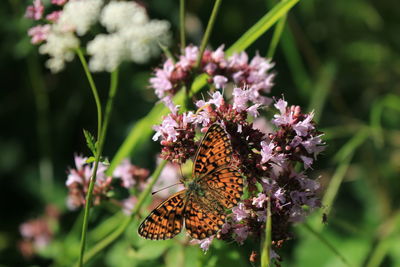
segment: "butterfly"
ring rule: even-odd
[[[181,232],[184,224],[187,232],[192,238],[199,239],[203,239],[211,236],[217,233],[222,227],[226,218],[226,210],[231,208],[237,204],[240,199],[243,192],[243,179],[241,174],[236,167],[231,166],[232,156],[232,147],[229,137],[223,128],[215,122],[208,130],[202,140],[198,148],[194,159],[192,177],[189,181],[184,181],[185,189],[174,194],[155,208],[141,224],[138,229],[138,234],[146,239],[157,240],[163,240],[172,238]]]

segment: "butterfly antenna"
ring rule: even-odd
[[[169,188],[173,186],[181,184],[181,182],[171,185],[168,186],[153,192],[152,191],[152,195],[153,195],[161,191]]]

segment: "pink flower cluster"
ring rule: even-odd
[[[29,258],[33,256],[38,251],[47,247],[52,240],[54,235],[54,229],[59,217],[59,212],[57,208],[52,205],[48,205],[44,215],[36,219],[32,219],[25,222],[20,225],[19,229],[22,239],[18,244],[19,249],[25,258]]]
[[[33,27],[28,30],[28,34],[31,38],[31,44],[38,44],[46,41],[51,29],[51,24],[57,22],[62,12],[61,10],[56,10],[46,15],[44,21],[45,23]],[[32,5],[28,6],[25,13],[25,17],[37,21],[42,20],[44,14],[45,8],[41,0],[34,0]],[[62,6],[69,0],[52,0],[51,2],[53,6]]]
[[[213,93],[209,93],[209,98],[207,101],[203,100],[196,101],[195,105],[198,108],[196,112],[190,111],[179,114],[179,106],[174,106],[169,95],[163,99],[163,100],[170,109],[171,113],[163,117],[162,123],[153,127],[156,132],[152,139],[155,141],[161,139],[162,150],[161,157],[176,163],[183,163],[195,153],[197,146],[194,140],[196,128],[200,128],[202,132],[206,131],[210,125],[217,121],[223,121],[229,129],[235,133],[232,133],[240,139],[242,135],[243,131],[261,140],[262,134],[252,129],[246,119],[250,117],[256,118],[259,115],[258,108],[264,107],[253,98],[249,98],[247,94],[249,89],[234,88],[233,92],[237,94],[233,98],[233,103],[226,102],[221,91],[216,91]]]
[[[197,46],[187,46],[183,55],[179,55],[179,59],[175,64],[172,59],[167,59],[162,68],[156,69],[155,76],[149,80],[157,95],[172,112],[164,117],[161,124],[154,126],[155,133],[153,140],[161,140],[162,149],[161,157],[176,163],[183,163],[189,158],[193,156],[196,150],[196,144],[194,140],[196,127],[200,127],[203,132],[212,124],[217,121],[223,121],[227,123],[227,127],[241,134],[243,130],[260,137],[260,134],[252,130],[247,121],[248,117],[259,117],[259,110],[267,106],[272,100],[264,95],[270,92],[274,75],[270,71],[273,65],[269,60],[258,55],[249,61],[248,55],[244,52],[237,53],[226,59],[223,45],[214,51],[206,50],[201,60],[200,69],[209,76],[209,85],[214,89],[209,94],[209,100],[199,100],[194,103],[198,108],[196,112],[191,111],[179,113],[180,106],[175,106],[172,100],[172,96],[176,91],[185,86],[189,88],[192,80],[199,51]],[[226,102],[224,98],[224,89],[230,82],[233,86],[231,98],[233,103]]]
[[[107,176],[106,171],[109,167],[104,163],[100,162],[97,170],[96,181],[93,192],[93,205],[99,205],[103,200],[107,199],[116,184],[124,188],[129,189],[136,187],[142,189],[149,175],[149,171],[147,170],[131,164],[128,160],[124,160],[120,165],[115,168],[112,176]],[[75,158],[75,168],[69,170],[66,185],[68,188],[69,192],[67,200],[67,206],[72,210],[76,209],[81,206],[85,205],[85,200],[90,180],[94,167],[92,163],[90,164],[87,163],[87,158],[76,155]],[[120,204],[125,208],[124,204],[128,205],[128,202]],[[118,183],[114,183],[114,181],[119,181]]]
[[[292,223],[301,221],[313,210],[320,207],[320,201],[317,195],[320,183],[307,177],[306,172],[310,169],[317,156],[326,147],[321,139],[322,133],[317,131],[315,124],[312,120],[313,113],[303,114],[299,106],[288,106],[287,102],[281,99],[274,103],[279,112],[271,121],[277,128],[270,133],[266,133],[261,137],[253,132],[249,135],[248,125],[244,124],[246,130],[241,132],[246,136],[238,141],[239,137],[234,131],[227,129],[231,136],[236,156],[239,161],[239,165],[243,173],[247,178],[248,188],[250,196],[234,207],[218,237],[227,240],[235,239],[240,245],[250,236],[256,237],[262,235],[265,228],[265,223],[267,216],[267,202],[271,202],[272,230],[272,240],[277,248],[290,238],[289,227]],[[302,163],[304,169],[299,172],[295,170],[296,163]],[[260,191],[257,185],[261,185],[262,190]],[[247,146],[251,150],[245,150]],[[254,153],[254,149],[259,151]]]
[[[157,141],[160,137],[163,148],[161,152],[161,157],[175,163],[183,163],[191,156],[195,153],[195,144],[194,140],[195,134],[195,128],[196,116],[192,112],[180,114],[178,114],[179,106],[174,107],[169,97],[164,98],[166,105],[170,107],[171,113],[163,118],[161,125],[156,125],[153,127],[156,132],[152,140]]]
[[[280,162],[280,165],[284,165],[286,160],[303,162],[306,169],[310,167],[318,154],[324,150],[324,144],[321,138],[322,134],[316,130],[314,122],[312,120],[315,113],[302,114],[299,106],[288,106],[287,102],[281,99],[274,106],[279,110],[280,114],[274,115],[273,124],[280,128],[280,131],[269,135],[269,141],[261,143],[262,149],[261,153],[262,157],[262,164],[265,164],[272,160]]]
[[[132,165],[128,159],[124,159],[115,169],[113,172],[113,177],[121,180],[121,186],[128,189],[136,186],[141,188],[146,181],[149,175],[149,170],[133,165]]]
[[[269,93],[273,83],[274,74],[270,73],[273,64],[269,60],[258,55],[249,61],[248,55],[244,52],[234,54],[226,59],[223,45],[214,51],[206,50],[203,55],[199,69],[195,70],[197,58],[199,53],[199,47],[191,45],[185,48],[184,54],[179,56],[179,59],[175,64],[173,59],[167,59],[162,67],[155,70],[155,76],[150,79],[151,87],[155,89],[156,95],[161,99],[168,95],[173,95],[178,90],[184,86],[189,86],[193,78],[193,74],[206,73],[209,77],[208,81],[210,85],[216,89],[222,89],[226,87],[229,82],[241,88],[246,87],[247,91],[240,91],[238,97],[242,99],[245,98],[261,105],[265,105],[270,103],[270,99],[261,94]],[[242,103],[247,102],[243,100]]]
[[[278,112],[271,121],[268,132],[263,132],[256,128],[249,121],[259,116],[261,110],[272,101],[264,94],[270,91],[274,75],[269,73],[272,64],[266,59],[256,56],[249,62],[246,53],[236,54],[226,60],[222,46],[215,51],[205,51],[200,69],[209,75],[209,84],[212,89],[206,99],[194,101],[197,110],[193,111],[180,112],[180,107],[172,103],[172,96],[176,91],[185,86],[189,88],[198,53],[197,47],[189,46],[176,64],[169,58],[161,69],[157,69],[155,76],[150,81],[158,96],[172,112],[163,118],[162,124],[154,126],[155,133],[153,140],[159,140],[162,147],[161,157],[176,163],[182,163],[193,157],[198,145],[194,140],[196,128],[205,133],[209,126],[216,122],[222,125],[230,136],[234,152],[234,162],[246,178],[249,196],[233,208],[223,228],[216,237],[225,240],[236,240],[240,245],[249,237],[258,237],[263,235],[267,213],[267,202],[271,202],[271,213],[273,222],[272,239],[277,248],[290,237],[289,226],[294,222],[301,221],[311,210],[321,205],[316,195],[320,184],[306,176],[317,156],[324,148],[324,144],[313,120],[313,113],[303,114],[299,106],[289,106],[285,100],[279,98],[274,105]],[[192,241],[206,251],[215,237]],[[240,86],[233,86],[232,90],[217,90],[226,87],[229,82]],[[303,169],[296,173],[295,167],[298,163],[302,163]]]

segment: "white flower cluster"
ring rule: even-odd
[[[123,60],[130,60],[137,63],[143,63],[159,53],[159,44],[168,45],[170,38],[170,24],[166,21],[154,20],[150,20],[144,8],[132,1],[110,1],[104,6],[104,0],[70,0],[64,5],[59,17],[53,24],[47,24],[50,29],[44,34],[40,40],[45,42],[39,48],[40,54],[48,54],[51,58],[46,62],[46,66],[53,72],[59,72],[65,67],[65,63],[72,60],[75,54],[74,50],[80,46],[80,41],[79,37],[87,34],[93,25],[99,22],[107,29],[108,34],[98,34],[93,40],[88,42],[87,47],[87,52],[91,57],[89,65],[91,71],[114,71]]]
[[[65,5],[61,15],[57,22],[52,25],[45,43],[39,47],[39,52],[42,54],[47,54],[51,57],[46,61],[46,66],[54,73],[61,71],[65,67],[65,63],[74,59],[74,49],[78,48],[80,43],[74,32],[81,36],[85,34],[89,29],[97,20],[103,1],[101,0],[71,0]]]
[[[85,35],[93,24],[97,22],[100,11],[103,4],[103,0],[70,0],[64,7],[61,15],[56,25],[62,28],[60,30],[72,30],[76,31],[77,35],[81,36]]]
[[[77,48],[79,45],[79,39],[71,32],[66,32],[62,33],[58,31],[50,31],[47,40],[44,44],[40,46],[39,51],[42,54],[47,54],[51,57],[46,61],[46,67],[50,69],[54,73],[61,71],[65,66],[65,62],[72,61],[74,57],[74,53],[73,49]]]
[[[144,63],[159,52],[159,47],[158,43],[168,44],[170,38],[169,31],[170,26],[167,21],[149,20],[144,8],[133,2],[111,2],[101,11],[100,22],[109,32],[109,34],[100,34],[93,40],[89,42],[87,48],[88,54],[92,56],[90,61],[89,66],[92,71],[113,71],[122,61],[127,59],[137,63]]]

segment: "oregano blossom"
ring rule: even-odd
[[[257,238],[263,234],[267,215],[267,202],[271,203],[272,226],[272,240],[276,249],[292,236],[288,228],[292,223],[302,221],[307,214],[321,205],[317,195],[319,183],[307,176],[319,154],[324,150],[325,144],[322,140],[323,133],[319,132],[313,119],[314,113],[303,113],[299,106],[291,106],[283,99],[272,100],[268,95],[273,84],[272,62],[257,55],[252,59],[244,52],[225,58],[222,45],[216,51],[206,50],[201,61],[201,70],[209,76],[208,83],[212,90],[202,94],[201,99],[193,98],[194,110],[182,111],[180,107],[174,104],[171,97],[181,88],[191,83],[191,72],[195,65],[198,48],[189,45],[175,63],[168,58],[162,68],[156,69],[155,76],[149,80],[157,95],[172,112],[163,117],[162,123],[154,126],[155,134],[152,140],[159,141],[162,147],[161,157],[175,163],[183,163],[188,159],[193,159],[198,143],[195,137],[197,133],[204,133],[212,124],[217,123],[223,126],[230,137],[233,149],[233,165],[237,167],[246,178],[247,194],[237,206],[232,208],[222,229],[214,238],[233,240],[242,245],[248,238]],[[263,115],[266,108],[277,110],[266,127],[255,127],[252,121]],[[207,251],[213,238],[193,241]],[[231,86],[230,90],[225,89]]]

